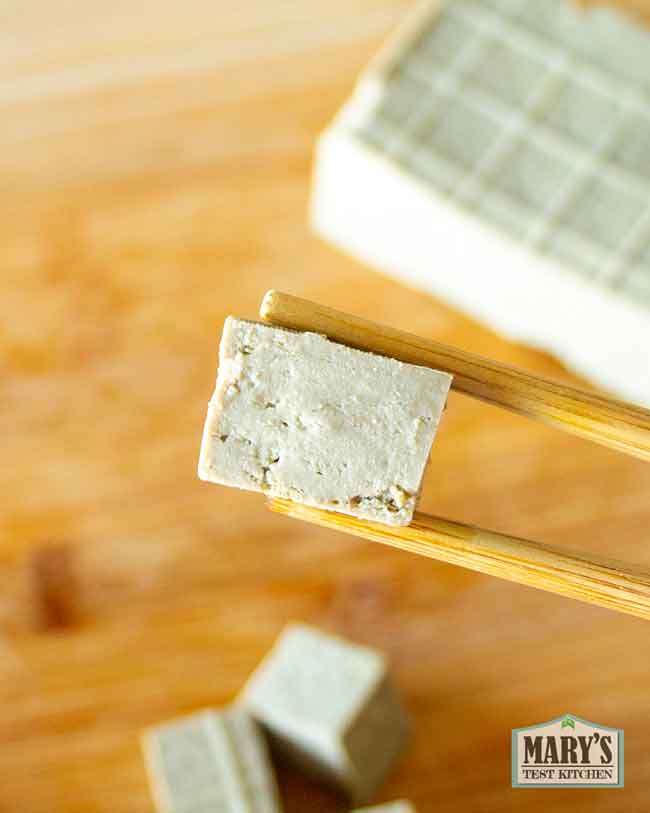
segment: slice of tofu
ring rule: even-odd
[[[434,436],[445,405],[452,377],[448,374],[336,344],[315,333],[292,331],[228,317],[222,335],[217,387],[209,405],[200,454],[199,475],[203,480],[251,490],[392,525],[405,525],[411,521]]]
[[[416,813],[415,809],[409,801],[405,800],[400,800],[389,803],[386,803],[376,806],[361,808],[357,809],[351,813]]]
[[[280,813],[281,809],[273,773],[262,733],[255,721],[242,709],[232,707],[221,711],[209,710],[190,715],[147,729],[143,735],[143,748],[158,812],[167,813]]]
[[[345,792],[355,804],[365,803],[371,799],[405,748],[409,731],[408,719],[389,674],[387,661],[381,653],[301,624],[292,624],[285,629],[273,648],[248,681],[240,694],[239,701],[268,732],[279,754],[299,768]]]

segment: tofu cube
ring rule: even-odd
[[[244,688],[239,700],[256,720],[264,726],[281,755],[307,772],[328,782],[346,793],[356,803],[366,802],[376,790],[404,748],[408,733],[408,721],[389,677],[385,658],[375,650],[359,646],[303,625],[289,625]]]
[[[310,505],[392,525],[405,525],[411,521],[429,454],[451,382],[451,375],[339,345],[315,333],[291,331],[229,317],[226,321],[220,347],[220,363],[215,393],[210,401],[200,453],[199,475],[202,480],[258,491]]]
[[[143,747],[158,813],[280,813],[281,809],[273,773],[262,732],[254,721],[242,708],[230,708],[223,711],[207,710],[181,718],[147,729],[143,736]]]

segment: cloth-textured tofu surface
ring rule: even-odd
[[[429,454],[451,382],[450,375],[336,344],[315,333],[292,331],[228,317],[222,337],[216,390],[209,404],[199,463],[199,476],[204,480],[256,491],[393,525],[405,525],[411,521]]]
[[[604,2],[586,10],[570,0],[455,0],[429,1],[367,69],[346,105],[318,143],[311,220],[318,233],[368,265],[446,301],[513,340],[550,352],[600,387],[643,405],[650,405],[650,187],[650,31]]]

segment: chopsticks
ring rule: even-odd
[[[454,348],[276,291],[269,291],[264,297],[259,313],[266,321],[285,328],[322,333],[330,340],[453,374],[452,388],[641,459],[650,460],[650,411],[601,395],[571,387]],[[417,512],[409,526],[389,526],[280,499],[272,499],[267,504],[272,511],[393,547],[642,618],[650,619],[650,570],[604,558],[505,535]]]
[[[525,540],[416,512],[409,526],[389,526],[280,499],[270,499],[267,504],[272,511],[328,528],[497,577],[642,618],[650,619],[650,571],[613,560]]]
[[[535,419],[567,432],[645,460],[650,460],[650,410],[602,395],[563,384],[440,343],[368,321],[273,289],[265,295],[260,308],[260,316],[270,323],[291,329],[321,333],[336,342],[453,374],[452,388],[474,397]]]

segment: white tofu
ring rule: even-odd
[[[285,630],[270,653],[246,684],[240,696],[240,702],[267,731],[281,754],[307,772],[325,780],[347,793],[357,804],[370,799],[404,748],[408,733],[408,721],[388,674],[386,659],[378,652],[328,635],[303,625],[290,625]]]
[[[415,809],[409,801],[405,800],[401,800],[365,808],[359,808],[351,813],[416,813]]]
[[[419,7],[364,71],[350,99],[318,141],[311,208],[312,226],[321,236],[380,272],[435,296],[487,324],[506,337],[554,354],[573,370],[626,399],[650,406],[650,32],[613,8],[579,9],[579,2],[503,0],[430,0]],[[563,59],[570,69],[557,69]]]
[[[226,321],[220,347],[220,359],[216,390],[209,405],[200,454],[199,477],[208,481],[250,490],[393,525],[405,525],[411,521],[426,464],[451,382],[450,375],[343,346],[311,332],[295,332],[229,317]]]
[[[143,746],[158,811],[162,813],[280,813],[281,809],[274,778],[263,736],[254,720],[242,709],[232,708],[219,712],[210,710],[197,713],[148,729],[143,735]]]

